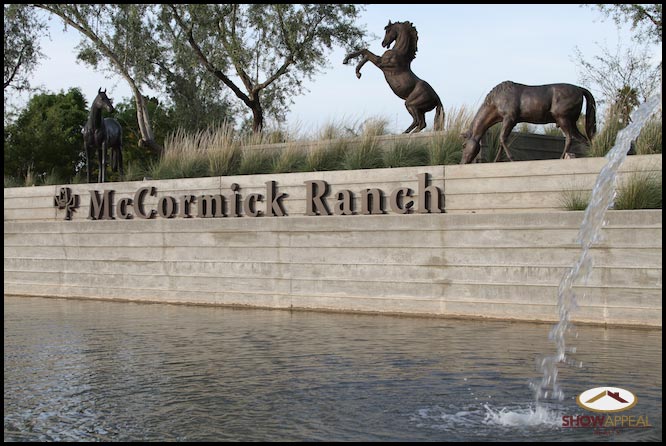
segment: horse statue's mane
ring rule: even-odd
[[[394,26],[399,25],[404,27],[408,33],[409,37],[410,37],[409,42],[409,47],[407,53],[410,60],[413,60],[416,56],[417,50],[418,34],[417,30],[414,26],[409,20],[404,22],[396,22],[393,24]]]
[[[490,104],[494,101],[496,97],[505,93],[505,92],[515,88],[515,83],[511,81],[504,81],[494,87],[487,95],[484,101],[484,104]]]

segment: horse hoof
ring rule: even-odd
[[[362,73],[358,72],[357,71],[356,76],[359,80],[361,78],[361,74]]]

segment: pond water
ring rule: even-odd
[[[662,331],[577,325],[568,345],[577,347],[573,356],[582,366],[560,368],[558,382],[565,396],[563,400],[544,400],[537,407],[530,383],[540,380],[539,361],[554,349],[548,338],[549,324],[250,309],[18,297],[4,296],[4,441],[662,441]],[[587,389],[610,385],[632,391],[638,398],[638,404],[621,415],[647,417],[651,428],[563,428],[563,416],[599,416],[576,405],[575,397]]]

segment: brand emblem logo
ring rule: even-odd
[[[589,411],[609,413],[625,411],[635,406],[638,400],[637,396],[625,389],[614,387],[598,387],[584,391],[578,396],[576,401],[579,406]]]

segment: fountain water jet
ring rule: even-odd
[[[661,92],[641,105],[631,116],[631,123],[618,133],[615,144],[605,157],[608,161],[601,170],[595,184],[576,240],[581,246],[581,253],[574,265],[563,275],[558,288],[558,304],[559,322],[550,330],[549,337],[556,345],[556,354],[541,359],[540,368],[543,375],[540,384],[533,384],[537,406],[541,398],[556,398],[560,401],[564,399],[564,394],[557,382],[558,363],[581,366],[567,355],[565,336],[571,329],[570,314],[577,307],[576,296],[573,290],[574,283],[581,278],[585,284],[592,270],[592,258],[590,252],[591,245],[599,240],[606,210],[612,206],[616,194],[615,183],[619,167],[625,160],[632,141],[638,137],[642,128],[651,116],[661,110],[662,104]],[[569,353],[575,353],[575,348],[570,348]]]

